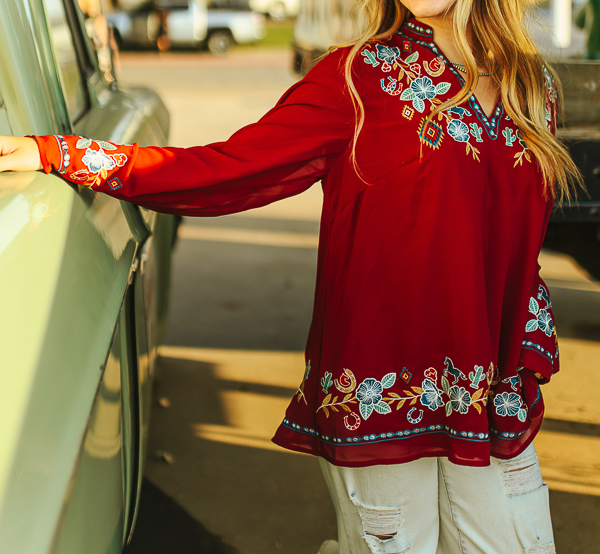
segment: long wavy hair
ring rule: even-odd
[[[557,112],[562,115],[562,93],[558,78],[552,69],[544,61],[523,22],[524,15],[533,0],[456,0],[449,8],[456,43],[465,63],[466,73],[463,87],[454,97],[438,106],[428,115],[428,119],[465,101],[478,84],[478,67],[473,51],[475,45],[481,48],[485,60],[484,65],[499,87],[504,108],[519,130],[521,137],[536,160],[543,176],[544,193],[561,202],[573,199],[576,184],[583,186],[583,179],[565,147],[547,128],[546,103],[548,88],[545,72],[554,79],[558,93]],[[352,156],[355,168],[360,176],[356,160],[356,144],[365,121],[365,112],[363,104],[352,77],[353,62],[367,43],[389,39],[412,15],[399,0],[359,0],[359,19],[363,22],[361,35],[352,42],[334,47],[351,47],[344,66],[345,79],[356,111],[356,120]],[[468,37],[469,25],[472,32],[472,43]]]

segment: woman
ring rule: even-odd
[[[547,494],[532,443],[544,413],[539,383],[547,382],[559,367],[550,299],[536,262],[554,198],[569,197],[569,179],[578,179],[577,169],[553,134],[556,124],[557,87],[522,25],[522,2],[513,0],[363,0],[367,30],[357,42],[334,49],[260,121],[237,132],[226,142],[188,149],[123,146],[77,137],[2,138],[0,170],[52,169],[68,180],[158,211],[203,217],[243,211],[301,192],[320,179],[324,190],[314,314],[307,345],[305,375],[273,440],[284,448],[318,455],[337,511],[340,553],[554,553]]]

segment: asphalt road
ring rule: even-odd
[[[160,374],[157,384],[142,502],[137,529],[127,554],[190,553],[315,554],[321,542],[335,536],[334,514],[315,459],[281,450],[269,441],[303,373],[303,350],[310,319],[316,262],[316,245],[321,194],[317,186],[305,194],[253,212],[218,219],[185,219],[175,253],[168,329],[160,355]],[[544,390],[547,404],[546,423],[536,442],[545,479],[550,486],[558,554],[590,554],[600,552],[600,412],[594,391],[600,387],[600,288],[567,257],[545,252],[541,258],[544,275],[551,289],[561,347],[562,370]],[[123,58],[122,83],[147,84],[160,91],[172,114],[171,145],[188,146],[226,139],[233,131],[263,115],[294,80],[288,70],[291,58],[287,52],[240,53],[219,59],[195,54],[129,54]]]

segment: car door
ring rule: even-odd
[[[113,554],[119,552],[133,525],[141,475],[141,464],[158,315],[164,317],[166,292],[158,290],[168,279],[168,266],[176,218],[149,213],[91,190],[69,186],[55,176],[38,174],[0,175],[0,285],[11,292],[0,299],[3,320],[0,324],[0,383],[6,396],[0,409],[5,428],[0,441],[0,552]],[[168,114],[157,95],[146,89],[120,89],[100,64],[79,6],[70,0],[5,0],[0,5],[0,130],[6,134],[58,134],[78,134],[99,140],[164,144],[168,130]]]

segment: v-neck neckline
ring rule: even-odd
[[[462,88],[465,81],[462,75],[455,68],[435,41],[433,28],[413,18],[411,18],[402,25],[400,32],[411,39],[432,51],[443,60],[446,65],[455,76]],[[500,118],[504,112],[504,108],[501,95],[500,94],[489,116],[485,112],[480,102],[474,92],[471,93],[467,100],[469,104],[474,110],[486,129],[487,134],[494,139],[498,136],[497,129]]]

